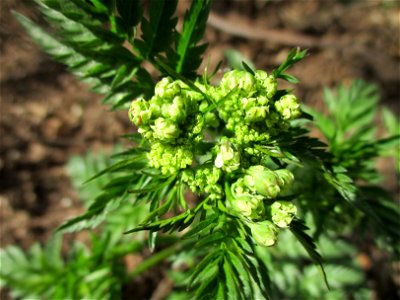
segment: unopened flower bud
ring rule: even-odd
[[[186,118],[186,110],[183,97],[179,96],[175,96],[171,104],[167,104],[163,105],[162,109],[162,113],[165,118],[168,118],[174,121],[179,121],[185,118]]]
[[[263,222],[253,223],[249,223],[248,226],[249,226],[251,230],[252,236],[258,245],[269,247],[267,246],[272,246],[276,243],[278,236],[278,229],[272,222],[268,221],[261,221]]]
[[[230,141],[224,140],[219,147],[219,152],[215,160],[215,165],[217,168],[221,168],[225,171],[230,172],[238,169],[240,165],[240,157],[239,153],[232,148],[229,142]]]
[[[214,127],[214,128],[218,127],[220,123],[218,118],[216,114],[213,112],[207,112],[205,116],[205,124],[210,127]]]
[[[256,192],[268,198],[269,199],[276,198],[280,191],[280,188],[278,183],[278,179],[275,173],[267,168],[259,165],[257,166],[253,166],[249,168],[246,172],[247,175],[244,178],[244,182],[247,187]]]
[[[297,208],[296,207],[293,203],[285,201],[275,201],[271,206],[271,212],[272,220],[277,226],[281,228],[285,228],[289,226],[295,216],[297,212]]]
[[[265,71],[259,70],[257,70],[255,76],[259,89],[263,90],[267,97],[270,99],[274,96],[277,90],[277,81],[275,77],[271,75],[268,75]]]
[[[151,126],[154,132],[154,138],[165,141],[176,139],[179,135],[181,131],[180,130],[175,123],[169,120],[167,120],[163,118],[158,118],[157,120],[156,118],[154,125]]]
[[[155,87],[155,96],[162,98],[172,99],[174,96],[180,93],[181,89],[180,85],[183,84],[179,81],[173,81],[170,77],[166,77],[159,81]]]
[[[149,103],[143,99],[139,99],[134,101],[133,101],[130,106],[129,113],[129,117],[132,122],[137,126],[139,126],[151,119],[151,112],[149,109]]]
[[[294,179],[294,176],[292,172],[286,169],[278,169],[280,170],[276,170],[275,173],[276,174],[278,179],[278,183],[281,189],[291,184]]]
[[[267,115],[267,107],[252,107],[246,112],[246,116],[245,117],[246,121],[254,122],[261,121],[265,119]]]
[[[249,95],[253,94],[256,90],[256,86],[255,84],[256,82],[253,75],[246,71],[238,70],[235,70],[225,73],[220,85],[225,91],[230,91],[236,88],[240,90]]]
[[[233,210],[240,216],[246,217],[254,220],[262,218],[264,216],[264,212],[263,197],[258,195],[244,194],[235,197],[230,203]]]
[[[276,102],[275,103],[275,107],[276,109],[284,120],[290,120],[299,117],[301,113],[300,106],[299,102],[296,96],[292,94],[288,94],[283,96]]]

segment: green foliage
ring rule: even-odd
[[[158,0],[151,1],[151,6],[149,20],[143,17],[141,24],[142,35],[141,36],[141,40],[135,40],[135,46],[139,51],[142,58],[151,60],[159,53],[167,50],[174,39],[174,29],[178,18],[172,18],[177,5],[177,0],[166,1]]]
[[[138,236],[135,240],[122,234],[128,227],[135,226],[145,217],[147,208],[142,205],[133,206],[131,202],[124,202],[107,215],[107,220],[101,226],[101,234],[90,234],[90,247],[78,241],[74,241],[68,248],[68,253],[63,255],[62,247],[63,235],[55,234],[43,247],[36,243],[25,253],[19,248],[15,246],[10,246],[0,250],[0,258],[2,265],[0,272],[0,286],[12,287],[11,295],[16,298],[75,299],[87,298],[92,299],[117,299],[121,297],[122,287],[130,276],[123,262],[122,257],[133,252],[139,252],[144,246],[143,237]],[[112,179],[113,175],[108,175],[107,181],[97,180],[89,188],[86,186],[82,187],[82,176],[94,176],[99,169],[109,165],[108,155],[103,154],[96,156],[89,152],[85,157],[72,157],[67,165],[74,185],[78,188],[80,197],[85,205],[91,198],[89,193],[98,194],[102,185]]]
[[[281,235],[281,242],[270,252],[265,251],[261,254],[269,264],[270,271],[275,277],[273,291],[273,299],[279,299],[283,298],[290,299],[344,299],[351,297],[354,299],[369,299],[372,295],[372,291],[366,286],[365,275],[360,265],[357,261],[357,249],[346,241],[337,237],[327,235],[321,238],[318,243],[321,253],[324,258],[324,268],[330,284],[330,290],[325,287],[322,279],[319,275],[317,270],[307,258],[307,253],[299,247],[299,243],[288,234]]]
[[[143,18],[143,8],[139,1],[128,1],[120,0],[116,1],[52,0],[35,0],[46,19],[55,31],[50,34],[33,22],[19,13],[15,13],[16,17],[35,41],[50,55],[55,59],[64,64],[79,78],[90,85],[94,91],[105,95],[104,103],[110,103],[114,109],[124,107],[126,103],[139,96],[148,96],[152,94],[154,85],[148,70],[143,65],[143,61],[148,61],[163,75],[173,75],[166,72],[157,60],[165,61],[167,65],[178,73],[193,77],[201,61],[201,57],[206,48],[206,44],[198,45],[204,33],[207,18],[211,1],[194,0],[186,16],[182,33],[178,33],[175,28],[177,19],[174,15],[178,1],[152,0],[149,11],[149,19]],[[137,28],[140,24],[141,33],[140,38],[136,37]],[[132,45],[132,50],[124,44],[125,40]]]
[[[179,36],[177,41],[175,69],[177,73],[181,74],[189,78],[193,77],[194,73],[200,65],[201,61],[201,55],[205,50],[208,44],[197,45],[203,37],[210,8],[212,1],[210,0],[204,1],[193,1],[193,4],[190,9],[185,15],[182,32]]]
[[[377,87],[359,80],[355,81],[347,88],[343,85],[338,88],[336,96],[330,89],[325,89],[324,94],[324,100],[326,105],[329,110],[329,115],[325,116],[315,111],[309,110],[316,119],[316,125],[321,131],[327,140],[331,151],[335,158],[335,163],[343,167],[347,168],[350,176],[359,179],[365,180],[369,182],[379,179],[377,172],[373,164],[373,159],[394,146],[399,144],[399,134],[394,132],[390,137],[378,140],[374,139],[376,132],[376,127],[373,122],[377,115],[377,104],[379,97]]]
[[[58,230],[73,231],[102,225],[102,234],[92,241],[92,252],[87,255],[79,254],[66,265],[84,264],[76,284],[84,284],[87,276],[102,287],[98,289],[112,298],[119,297],[121,278],[137,276],[144,270],[175,253],[187,262],[185,270],[171,275],[184,280],[186,299],[268,299],[295,298],[301,295],[310,299],[326,299],[348,295],[361,285],[362,273],[352,262],[344,266],[335,262],[323,261],[316,245],[331,245],[333,240],[354,228],[361,236],[367,222],[372,221],[377,239],[394,250],[398,249],[400,214],[389,195],[374,184],[379,177],[372,160],[399,143],[398,135],[375,141],[372,121],[375,116],[378,97],[376,88],[358,80],[348,88],[341,86],[336,94],[329,90],[325,90],[325,100],[329,112],[327,116],[308,108],[303,109],[298,98],[289,90],[279,89],[278,78],[295,84],[299,81],[286,71],[306,55],[306,50],[292,49],[282,64],[270,73],[254,69],[242,61],[243,69],[226,72],[220,82],[213,86],[207,73],[202,77],[195,75],[207,44],[200,44],[203,37],[211,1],[194,0],[184,18],[182,32],[177,32],[175,12],[177,1],[152,0],[146,13],[139,2],[94,0],[90,1],[76,0],[70,1],[36,0],[42,13],[54,29],[53,35],[48,33],[20,14],[15,15],[35,40],[54,58],[64,63],[79,77],[90,84],[95,91],[107,94],[104,101],[123,109],[128,101],[132,101],[128,114],[139,133],[126,136],[132,141],[132,147],[114,155],[112,163],[96,174],[86,174],[98,169],[103,164],[91,160],[90,156],[84,159],[76,158],[70,165],[72,174],[81,173],[91,177],[87,182],[97,183],[93,190],[87,189],[93,200],[87,200],[87,212],[64,223]],[[177,237],[174,245],[157,253],[137,267],[129,276],[122,272],[116,277],[112,276],[115,264],[109,264],[110,257],[119,246],[118,259],[129,251],[129,236],[121,234],[149,231],[148,244],[153,251],[161,231]],[[310,136],[305,124],[313,119],[326,139],[326,144]],[[28,295],[30,291],[18,286],[20,278],[13,280],[10,266],[5,283]],[[163,78],[155,85],[144,63],[150,63]],[[83,296],[87,288],[73,285],[76,297]],[[363,297],[369,293],[364,287],[353,295]],[[34,290],[37,295],[45,290],[46,284],[40,284],[41,290]],[[347,252],[343,250],[337,254],[348,260]],[[86,166],[84,171],[76,171],[80,166]],[[93,256],[99,264],[91,265]],[[394,121],[387,117],[391,129]],[[333,289],[328,292],[328,281]],[[141,36],[136,34],[140,25]]]
[[[378,91],[376,86],[357,79],[347,88],[343,85],[339,87],[336,93],[326,88],[324,100],[329,110],[328,117],[309,108],[305,109],[316,119],[315,124],[327,140],[333,157],[332,159],[334,175],[327,178],[331,185],[345,187],[347,191],[351,191],[351,195],[341,193],[344,199],[348,200],[351,206],[357,209],[351,213],[342,213],[349,210],[348,204],[338,203],[334,191],[330,191],[331,197],[315,200],[323,202],[312,210],[317,228],[317,232],[323,232],[324,223],[328,221],[333,223],[327,227],[338,226],[334,219],[343,225],[350,224],[353,219],[353,227],[360,226],[359,231],[364,231],[370,222],[372,230],[376,232],[376,236],[387,240],[386,244],[392,250],[398,253],[400,236],[396,229],[400,226],[399,220],[400,210],[390,195],[382,188],[373,183],[378,183],[381,178],[375,164],[374,159],[389,151],[398,147],[400,142],[400,135],[393,135],[380,139],[375,138],[376,128],[373,121],[377,116]],[[327,193],[326,187],[317,177],[309,181],[314,186],[318,186]],[[352,188],[354,182],[365,181],[356,188]],[[331,220],[327,218],[321,219],[327,214],[331,215]],[[314,194],[308,198],[316,198]]]

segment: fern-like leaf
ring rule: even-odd
[[[307,252],[312,260],[318,267],[324,279],[326,286],[329,288],[328,280],[322,263],[322,259],[321,255],[317,252],[315,244],[313,240],[305,231],[309,229],[302,220],[296,219],[291,222],[290,229],[291,231]]]
[[[151,60],[159,53],[167,51],[175,38],[175,27],[177,22],[177,18],[173,16],[175,12],[178,0],[163,1],[165,0],[152,0],[149,15],[150,13],[149,19],[144,18],[142,19],[141,28],[142,31],[141,40],[135,40],[135,46],[143,58]]]
[[[200,41],[204,34],[206,23],[208,17],[211,4],[211,0],[201,1],[203,0],[193,0],[190,9],[186,12],[184,20],[182,33],[180,34],[177,42],[176,51],[177,59],[175,68],[176,72],[186,77],[193,77],[201,62],[201,56],[208,45],[197,45]]]

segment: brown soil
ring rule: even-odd
[[[0,94],[1,98],[0,141],[0,246],[16,244],[26,248],[36,241],[46,241],[52,231],[66,219],[82,211],[65,169],[66,162],[71,155],[84,153],[89,149],[109,149],[119,140],[119,136],[132,130],[126,112],[112,112],[100,104],[101,97],[90,92],[69,73],[64,66],[54,62],[35,46],[12,15],[10,10],[16,10],[43,24],[42,19],[29,1],[2,0],[0,4]],[[361,78],[380,86],[382,103],[396,112],[400,111],[400,88],[399,81],[400,59],[400,15],[399,2],[379,0],[356,1],[331,1],[315,0],[311,1],[215,1],[212,13],[228,24],[229,30],[211,20],[206,36],[210,46],[206,55],[212,65],[221,60],[225,49],[234,48],[252,60],[259,69],[271,70],[279,64],[292,47],[303,45],[310,49],[309,56],[293,68],[292,73],[302,81],[296,88],[296,93],[309,104],[321,107],[322,86],[334,87],[341,82],[348,82],[354,78]],[[386,186],[393,191],[397,188],[391,163],[384,161],[381,168],[387,176]],[[182,12],[187,3],[183,0],[178,11]],[[247,27],[255,29],[246,32]]]

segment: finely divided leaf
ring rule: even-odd
[[[177,0],[171,0],[167,1],[161,0],[152,0],[150,6],[149,19],[144,18],[142,19],[141,28],[142,31],[141,40],[137,40],[135,45],[143,58],[152,60],[157,54],[169,50],[171,44],[175,37],[175,31],[174,29],[177,22],[177,18],[173,16],[175,12],[177,4]]]
[[[307,252],[314,263],[318,265],[319,269],[322,274],[327,287],[329,288],[328,281],[322,263],[322,259],[321,255],[317,252],[315,244],[313,240],[305,231],[309,229],[302,220],[296,219],[291,222],[290,229],[297,239],[303,246]]]
[[[176,72],[185,76],[192,76],[200,64],[202,59],[201,56],[206,49],[206,45],[197,45],[203,37],[211,4],[211,0],[193,0],[190,8],[188,12],[186,12],[183,25],[183,29],[178,39],[176,50],[177,61],[175,67]]]

